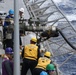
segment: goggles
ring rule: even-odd
[[[47,72],[52,72],[56,70],[54,70],[47,70]]]

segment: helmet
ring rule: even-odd
[[[55,70],[55,68],[54,64],[49,64],[46,66],[46,70]]]
[[[19,11],[24,12],[24,8],[20,8]]]
[[[47,72],[43,71],[39,74],[42,75],[48,75]]]
[[[9,11],[9,14],[14,14],[14,12],[11,8]]]
[[[48,51],[47,50],[44,54],[44,56],[51,57],[51,53]]]
[[[36,38],[32,38],[31,41],[36,42],[37,42],[37,39]]]
[[[12,54],[13,52],[12,48],[10,47],[9,47],[5,49],[5,53],[8,54]]]

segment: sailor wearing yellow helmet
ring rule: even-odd
[[[40,57],[38,60],[38,64],[37,65],[33,70],[33,75],[40,75],[41,72],[44,71],[46,72],[46,66],[51,63],[50,56],[51,58],[51,53],[48,51],[47,50],[44,54],[44,57]]]
[[[21,75],[26,75],[26,74],[29,68],[31,71],[32,74],[32,71],[35,67],[37,65],[37,61],[40,56],[40,52],[37,45],[36,46],[37,40],[36,38],[32,38],[30,41],[30,44],[29,44],[25,46],[24,47],[23,52],[22,50],[22,55],[23,61],[22,66]]]

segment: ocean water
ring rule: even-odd
[[[70,53],[60,56],[54,58],[59,65],[61,65],[68,57],[72,55],[72,57],[66,62],[61,66],[59,68],[63,73],[63,75],[76,75],[76,50],[73,55],[73,53]],[[75,28],[76,26],[76,20],[75,20],[71,22],[74,26]],[[73,38],[72,41],[72,43],[75,43],[76,39],[76,38]],[[75,45],[75,47],[76,47],[76,46]]]
[[[67,62],[60,67],[58,68],[62,71],[63,75],[76,75],[76,55],[73,55]],[[65,54],[67,55],[56,57],[55,59],[56,61],[59,65],[63,63],[67,58],[68,57],[72,54]]]

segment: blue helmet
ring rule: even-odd
[[[9,14],[14,14],[14,10],[10,9],[9,12]]]
[[[47,72],[43,71],[39,74],[42,75],[48,75]]]
[[[12,54],[13,52],[12,48],[10,47],[9,47],[5,49],[5,53],[8,54]]]

